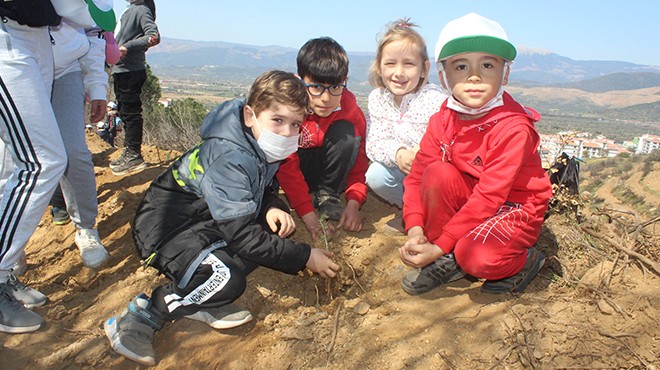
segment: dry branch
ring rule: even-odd
[[[581,225],[580,228],[581,230],[594,237],[604,241],[616,249],[629,255],[630,256],[635,258],[644,263],[652,269],[654,270],[657,275],[660,275],[660,264],[655,262],[643,255],[627,248],[619,245],[615,242],[609,238],[585,227]]]

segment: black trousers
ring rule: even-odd
[[[255,263],[242,259],[233,252],[230,245],[226,245],[205,201],[192,194],[185,191],[176,183],[170,167],[155,180],[147,191],[143,200],[138,207],[133,225],[133,236],[138,253],[153,267],[170,278],[171,282],[155,288],[152,294],[152,308],[158,316],[166,320],[174,320],[194,313],[204,308],[218,307],[232,302],[242,295],[246,287],[246,277],[259,266]],[[211,256],[203,253],[219,245],[223,245],[211,252]],[[199,257],[205,255],[205,263],[199,264]]]
[[[115,96],[117,100],[117,106],[120,118],[124,122],[125,140],[125,146],[135,152],[140,153],[143,136],[143,124],[141,95],[142,89],[147,77],[146,70],[133,71],[113,74]]]
[[[299,149],[300,167],[310,191],[324,190],[334,195],[338,196],[346,190],[346,182],[348,174],[353,167],[358,155],[361,138],[355,136],[355,129],[353,123],[343,120],[332,123],[325,135],[323,146],[317,148]]]

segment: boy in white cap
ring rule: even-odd
[[[405,192],[403,214],[408,240],[399,250],[401,259],[406,265],[417,268],[402,278],[402,287],[409,294],[421,294],[469,274],[485,280],[481,291],[489,293],[522,292],[542,268],[545,258],[534,246],[539,236],[549,200],[552,194],[550,181],[542,166],[537,150],[540,140],[533,123],[541,118],[538,113],[517,103],[502,87],[507,84],[510,65],[517,52],[500,24],[476,14],[471,13],[448,23],[440,33],[435,52],[440,79],[449,96],[438,113],[432,116],[409,174],[404,181]]]

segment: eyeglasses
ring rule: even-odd
[[[331,96],[340,96],[343,92],[347,85],[345,84],[326,85],[314,83],[312,84],[306,84],[305,84],[310,95],[316,97],[320,96],[327,90]]]

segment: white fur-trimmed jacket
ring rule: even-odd
[[[53,52],[55,68],[54,78],[57,79],[71,72],[82,71],[86,95],[92,100],[106,100],[106,93],[108,86],[108,75],[105,69],[105,41],[102,35],[102,30],[96,27],[90,28],[83,28],[63,18],[59,26],[51,27],[51,35],[53,39]]]

